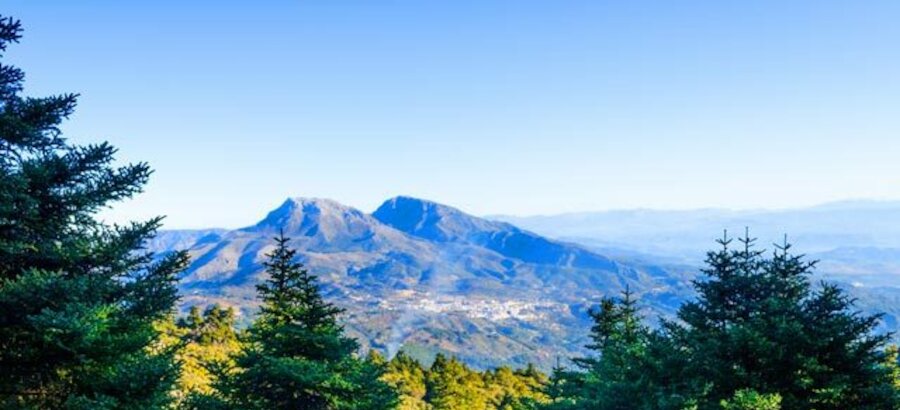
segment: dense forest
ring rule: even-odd
[[[874,333],[879,317],[859,314],[844,291],[828,283],[813,284],[808,277],[815,264],[793,253],[787,240],[769,254],[757,248],[749,234],[736,240],[725,236],[707,257],[703,278],[695,283],[697,298],[681,306],[676,319],[651,328],[640,314],[640,299],[630,292],[600,300],[591,312],[590,356],[562,359],[549,376],[531,367],[476,371],[452,357],[439,355],[427,366],[401,352],[388,360],[376,351],[361,353],[359,343],[345,334],[340,319],[342,310],[322,297],[317,279],[298,263],[288,238],[279,235],[265,265],[268,278],[256,287],[261,310],[247,329],[235,327],[235,312],[223,306],[195,306],[180,318],[176,313],[178,275],[189,263],[185,252],[154,256],[142,249],[160,225],[161,218],[121,226],[104,224],[97,216],[98,211],[141,193],[152,171],[146,163],[115,165],[115,149],[108,144],[72,145],[60,134],[60,124],[75,111],[76,94],[37,98],[22,96],[24,75],[20,69],[2,63],[0,75],[0,408],[20,409],[574,409],[892,409],[900,407],[900,371],[897,348],[888,344],[891,336]],[[17,41],[22,31],[18,20],[0,17],[0,52]]]

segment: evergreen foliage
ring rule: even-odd
[[[599,356],[590,358],[577,358],[574,363],[586,370],[573,386],[578,390],[594,393],[580,396],[579,406],[591,408],[603,408],[616,409],[634,406],[634,398],[639,397],[648,389],[645,378],[645,373],[650,333],[649,329],[643,324],[631,292],[626,289],[621,300],[617,301],[609,298],[602,300],[598,308],[589,312],[594,322],[591,332],[592,343],[586,347],[603,353]]]
[[[735,393],[733,398],[729,400],[722,400],[721,407],[724,410],[781,410],[781,396],[777,394],[762,395],[752,390],[740,390]]]
[[[644,325],[632,292],[626,288],[621,298],[604,298],[589,314],[595,323],[591,329],[591,343],[586,347],[599,353],[592,357],[574,358],[576,369],[567,369],[557,365],[545,390],[550,400],[545,409],[689,409],[694,404],[691,400],[671,391],[683,382],[674,377],[678,356],[672,354],[672,348],[668,341]]]
[[[168,317],[177,298],[175,285],[176,275],[186,264],[186,254],[176,253],[157,258],[141,249],[160,224],[160,218],[124,226],[107,226],[96,218],[97,211],[140,193],[152,170],[144,163],[113,167],[115,149],[108,144],[72,145],[61,134],[60,123],[74,112],[77,95],[69,94],[40,98],[22,97],[24,73],[16,67],[0,63],[0,370],[0,407],[17,408],[147,409],[164,407],[170,401],[170,387],[178,375],[171,349],[154,349],[161,334],[153,324]],[[0,17],[0,54],[20,39],[21,23],[9,17]]]
[[[276,238],[276,247],[265,264],[269,278],[257,287],[262,303],[259,316],[248,331],[246,348],[235,359],[235,367],[227,372],[219,372],[220,378],[216,385],[224,400],[230,407],[244,409],[388,409],[396,406],[396,394],[380,379],[384,370],[382,365],[370,359],[361,359],[355,356],[359,347],[355,340],[344,336],[338,317],[342,310],[327,302],[320,295],[316,277],[308,273],[301,264],[295,261],[296,251],[286,246],[289,240],[282,235]]]
[[[853,309],[853,301],[834,285],[823,283],[814,289],[808,281],[815,262],[805,262],[802,255],[793,255],[787,242],[777,246],[770,259],[754,248],[754,240],[746,234],[737,249],[731,249],[732,240],[726,237],[719,241],[722,249],[708,254],[705,274],[708,279],[697,282],[698,297],[696,301],[685,303],[678,314],[684,325],[671,327],[677,344],[691,354],[687,370],[705,383],[708,389],[702,393],[701,408],[715,408],[720,401],[730,399],[738,391],[750,389],[761,394],[779,394],[782,407],[793,409],[888,409],[897,407],[896,392],[891,385],[889,370],[884,364],[884,348],[889,336],[873,333],[880,317],[861,315]]]
[[[745,234],[738,249],[731,249],[732,241],[727,236],[720,240],[721,250],[709,253],[703,279],[696,281],[697,299],[684,304],[679,311],[679,322],[663,322],[658,330],[652,331],[641,325],[629,292],[620,300],[605,299],[591,315],[595,324],[591,331],[593,344],[587,346],[598,353],[595,357],[575,359],[581,371],[556,370],[547,389],[552,400],[548,408],[575,409],[778,409],[895,409],[898,405],[896,350],[884,350],[889,336],[873,333],[880,316],[865,316],[854,310],[853,301],[834,285],[825,283],[812,287],[808,278],[815,264],[791,253],[787,241],[777,247],[770,258],[754,247],[754,240]]]

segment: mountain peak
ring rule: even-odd
[[[342,204],[330,199],[295,197],[286,200],[277,208],[272,211],[261,221],[254,226],[254,230],[279,229],[290,235],[314,236],[323,226],[346,225],[367,218],[365,214],[360,211]]]
[[[348,207],[334,200],[326,198],[310,197],[288,197],[282,205],[283,206],[289,204],[295,206],[322,208],[333,208],[331,209],[339,208],[343,209]]]
[[[398,196],[385,201],[372,215],[378,220],[403,232],[435,241],[444,242],[458,240],[473,231],[483,230],[492,223],[467,214],[453,207],[422,199],[405,196]]]
[[[449,211],[462,213],[462,211],[452,207],[428,200],[409,196],[399,195],[385,201],[378,209],[384,208],[387,206],[397,208],[420,208],[431,212],[442,211]]]

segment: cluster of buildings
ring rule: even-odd
[[[511,319],[524,320],[528,321],[538,319],[560,309],[564,309],[564,305],[544,300],[531,300],[501,299],[441,294],[411,290],[398,291],[390,300],[383,300],[379,302],[379,308],[387,310],[398,310],[417,311],[425,313],[447,313],[451,312],[460,313],[472,318],[479,318],[488,319],[493,321]]]

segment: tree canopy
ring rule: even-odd
[[[110,226],[97,219],[97,211],[140,193],[152,172],[146,163],[113,166],[116,150],[108,144],[73,145],[62,136],[60,124],[74,112],[77,96],[73,93],[39,98],[22,96],[24,72],[13,66],[0,62],[0,370],[0,405],[15,408],[155,408],[166,404],[178,372],[170,350],[152,349],[160,335],[153,323],[170,315],[177,297],[176,274],[186,266],[187,256],[179,252],[157,257],[141,249],[159,226],[161,218],[119,226]],[[0,17],[0,53],[19,40],[22,30],[19,22],[9,17]]]

